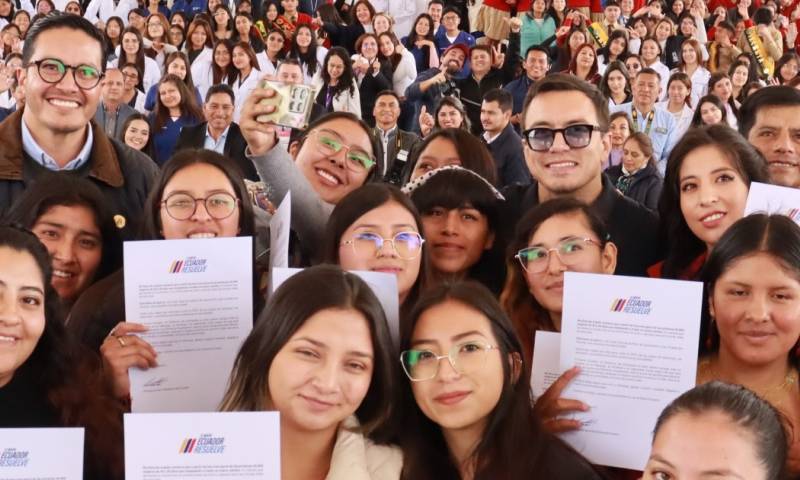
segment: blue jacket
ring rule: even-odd
[[[533,82],[524,71],[519,77],[505,85],[503,88],[511,94],[513,98],[513,107],[512,114],[516,115],[516,114],[521,113],[525,98]]]
[[[185,126],[193,126],[199,123],[198,120],[184,115],[176,120],[169,119],[165,126],[153,134],[154,160],[161,167],[172,155],[175,149],[181,130]],[[151,127],[154,132],[155,115],[151,113],[150,120]]]
[[[207,0],[175,0],[171,10],[173,14],[178,11],[184,12],[188,16],[190,20],[198,13],[205,12],[207,8]]]

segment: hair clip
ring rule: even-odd
[[[505,201],[505,197],[489,182],[483,177],[474,171],[464,168],[462,165],[447,165],[433,170],[426,173],[402,187],[400,191],[409,196],[416,190],[426,183],[437,174],[444,171],[461,171],[466,172],[480,179],[491,191],[495,198],[501,201]]]

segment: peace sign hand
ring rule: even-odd
[[[493,66],[496,68],[500,68],[503,66],[505,59],[505,55],[506,54],[502,53],[500,45],[491,46],[493,54],[494,62]]]

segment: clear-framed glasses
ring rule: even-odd
[[[543,247],[528,247],[520,250],[515,256],[525,271],[529,273],[542,273],[548,268],[550,252],[555,252],[563,264],[567,266],[571,266],[580,263],[586,259],[590,252],[588,247],[592,245],[600,247],[600,243],[590,238],[582,238],[574,237],[563,240],[555,247],[550,249]]]
[[[401,259],[407,260],[411,260],[419,256],[422,246],[425,241],[419,233],[411,231],[409,232],[399,232],[392,238],[386,239],[377,234],[368,232],[357,233],[349,240],[342,242],[342,245],[351,245],[355,255],[362,257],[375,256],[383,247],[385,242],[389,242],[394,250]]]
[[[375,166],[376,162],[372,156],[356,147],[346,145],[338,139],[336,135],[327,130],[317,130],[312,132],[315,144],[319,152],[327,156],[332,156],[338,154],[342,149],[346,150],[346,163],[347,168],[355,173],[369,172]]]
[[[83,64],[75,66],[66,64],[59,60],[48,58],[35,61],[31,61],[27,66],[35,65],[39,76],[45,83],[55,84],[59,83],[64,77],[68,69],[71,69],[75,83],[78,87],[84,90],[88,90],[96,87],[104,75],[100,70],[92,66]]]
[[[174,219],[180,221],[189,219],[195,214],[198,202],[203,202],[205,208],[209,216],[217,220],[221,220],[227,218],[233,214],[239,204],[239,200],[229,193],[225,192],[220,192],[212,194],[205,198],[195,198],[188,194],[179,192],[172,194],[161,202],[169,216]]]
[[[547,151],[552,147],[557,133],[561,133],[565,142],[569,147],[574,149],[585,148],[590,143],[593,131],[601,131],[599,126],[587,124],[578,124],[559,129],[554,129],[542,127],[537,127],[523,131],[523,137],[530,148],[535,151]]]
[[[447,358],[454,370],[461,374],[466,374],[477,371],[485,365],[485,358],[488,351],[499,348],[485,342],[475,340],[453,345],[447,355],[438,355],[430,350],[414,349],[403,351],[400,358],[402,366],[406,374],[411,381],[423,381],[430,380],[436,377],[439,370],[440,360]]]

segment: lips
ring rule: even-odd
[[[577,162],[572,161],[568,160],[563,160],[565,161],[552,162],[545,165],[545,168],[554,172],[557,173],[560,171],[568,171],[577,167],[578,166]]]
[[[459,403],[465,399],[471,392],[467,391],[453,391],[455,392],[450,392],[439,395],[434,398],[435,402],[445,405],[454,405]]]
[[[336,187],[344,184],[343,179],[342,179],[329,170],[322,168],[316,168],[315,171],[322,184],[328,186],[332,187]]]
[[[14,345],[18,340],[19,342],[20,337],[9,333],[3,333],[5,334],[0,334],[0,347],[10,345]]]
[[[707,228],[714,228],[719,226],[722,220],[728,213],[720,211],[715,211],[704,216],[700,218],[700,222]]]
[[[204,232],[190,232],[187,236],[187,238],[192,239],[201,239],[214,238],[218,235],[216,233],[212,232],[202,231]]]
[[[317,412],[322,412],[331,409],[336,405],[333,403],[324,401],[314,397],[303,395],[299,395],[304,401],[310,410]]]
[[[76,276],[76,273],[70,271],[58,269],[53,269],[52,275],[56,278],[61,279],[67,280],[71,279]]]
[[[433,244],[433,249],[440,252],[447,253],[459,253],[465,250],[464,246],[456,243],[450,242],[442,242]]]
[[[76,100],[53,98],[46,100],[49,104],[59,108],[74,109],[78,108],[82,105]]]
[[[797,168],[798,164],[790,161],[782,160],[774,160],[768,162],[768,167],[771,168],[782,169],[786,169]]]

